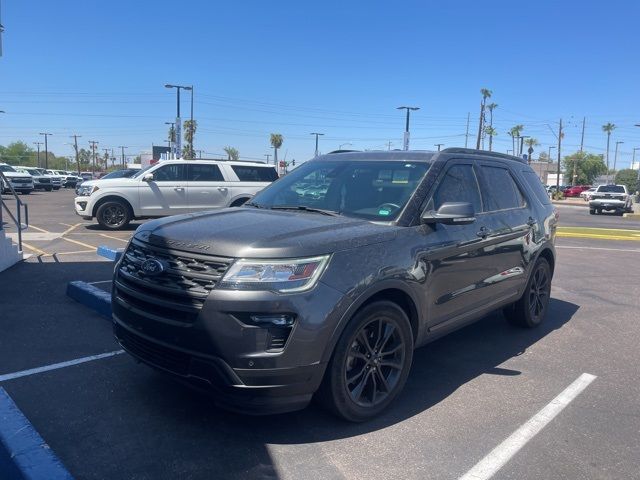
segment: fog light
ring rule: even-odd
[[[83,201],[79,202],[78,203],[78,204],[81,210],[85,210],[86,208],[87,202],[81,202]]]
[[[251,321],[259,325],[269,326],[288,327],[292,326],[294,322],[294,318],[292,315],[282,314],[256,314],[250,316]]]

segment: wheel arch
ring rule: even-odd
[[[246,194],[241,194],[234,196],[230,202],[229,201],[229,206],[239,206],[250,200],[253,196],[254,195]],[[242,203],[238,202],[242,201]]]
[[[92,217],[96,217],[97,211],[100,206],[109,201],[119,201],[125,204],[128,208],[131,214],[132,219],[135,215],[133,208],[130,202],[125,198],[119,195],[112,194],[108,194],[101,198],[96,201],[92,209]]]
[[[404,311],[408,318],[411,326],[415,346],[420,336],[420,316],[417,302],[404,283],[392,281],[390,282],[383,282],[361,294],[349,307],[334,330],[331,338],[327,345],[323,354],[322,361],[325,362],[329,361],[337,343],[344,330],[354,316],[365,307],[376,301],[389,301],[397,305]]]

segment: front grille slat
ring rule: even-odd
[[[144,310],[146,305],[148,310],[157,313],[160,307],[167,319],[185,318],[185,312],[197,313],[202,307],[206,298],[229,268],[233,259],[196,254],[159,247],[133,238],[120,263],[115,287],[125,294],[124,298],[129,298],[136,303],[135,307]],[[152,276],[145,274],[142,269],[143,262],[149,258],[158,260],[164,264],[166,269],[158,275]]]

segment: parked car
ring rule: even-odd
[[[600,214],[604,211],[612,211],[621,215],[626,212],[632,212],[632,198],[629,194],[626,185],[600,185],[591,195],[589,203],[590,214]]]
[[[63,178],[59,175],[53,174],[51,170],[49,170],[41,168],[37,168],[41,173],[41,174],[45,175],[50,178],[53,190],[59,190],[62,186],[63,182]]]
[[[582,192],[592,188],[591,185],[579,185],[575,186],[572,186],[567,188],[564,192],[564,196],[567,197],[579,197]]]
[[[4,174],[4,179],[0,179],[0,193],[4,194],[10,191],[10,186],[17,192],[24,194],[30,194],[34,188],[33,178],[27,173],[19,172],[14,168],[12,166],[5,163],[0,163],[0,172]]]
[[[139,360],[187,382],[212,391],[216,403],[228,409],[253,413],[276,413],[304,408],[315,395],[329,409],[349,421],[364,421],[380,413],[399,395],[409,374],[414,349],[500,308],[514,324],[534,328],[542,323],[547,312],[554,266],[557,214],[535,172],[522,159],[502,154],[455,148],[434,152],[393,151],[326,154],[305,163],[264,189],[244,206],[150,221],[138,228],[114,271],[112,300],[115,337],[125,350]],[[305,194],[315,184],[317,194]]]
[[[64,171],[58,170],[46,170],[51,175],[61,177],[62,185],[65,188],[75,188],[80,178],[75,174]]]
[[[134,218],[148,218],[201,211],[216,208],[241,205],[278,177],[275,167],[259,163],[212,161],[192,161],[179,160],[161,162],[138,172],[132,178],[116,178],[86,181],[78,189],[78,196],[75,200],[76,213],[86,219],[95,218],[102,227],[109,229],[122,229]]]
[[[52,191],[53,188],[50,177],[41,173],[37,168],[31,167],[20,166],[16,166],[15,169],[19,172],[28,174],[32,177],[35,190],[41,190]]]
[[[584,199],[585,201],[589,201],[591,197],[591,196],[597,189],[596,187],[592,187],[580,193],[580,197]]]

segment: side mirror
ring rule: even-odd
[[[153,173],[147,173],[142,177],[142,181],[146,182],[150,182],[153,181],[154,177]]]
[[[427,224],[432,224],[439,223],[451,225],[466,225],[475,222],[475,214],[473,206],[467,202],[445,202],[436,212],[432,211],[424,212],[421,218],[421,222]]]

